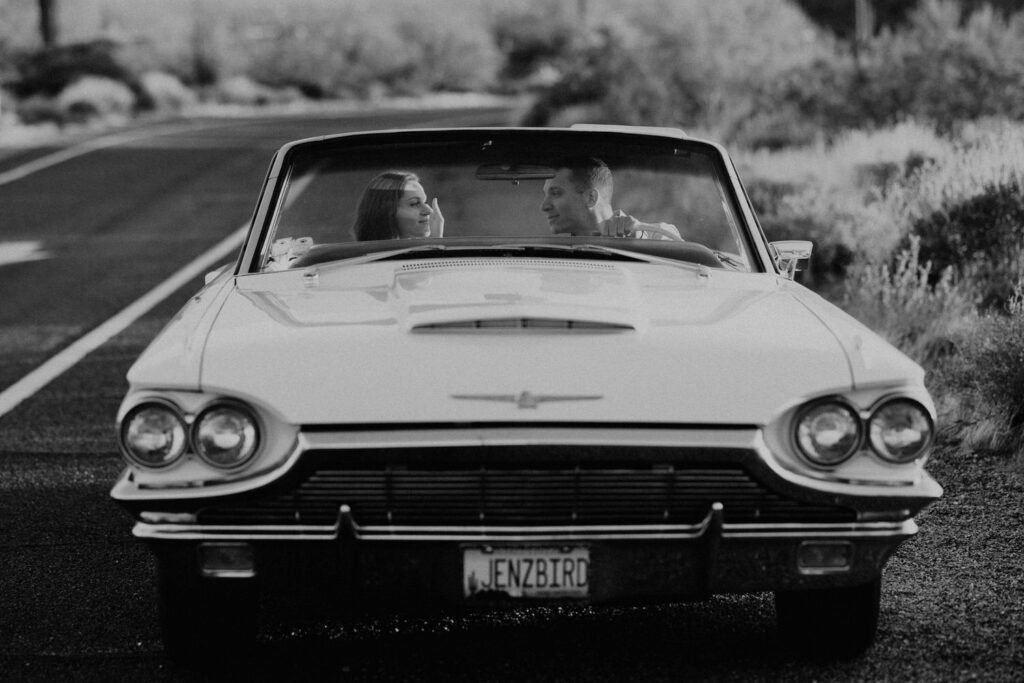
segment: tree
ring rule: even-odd
[[[796,0],[796,3],[811,20],[828,29],[841,38],[852,39],[858,36],[858,13],[862,19],[867,15],[871,15],[873,25],[869,27],[862,25],[859,30],[872,32],[883,27],[895,27],[904,23],[909,12],[918,4],[918,0]]]
[[[58,0],[38,0],[39,14],[39,22],[40,32],[43,44],[47,48],[55,46],[58,41],[58,24],[57,20],[58,4]]]

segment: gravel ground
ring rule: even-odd
[[[998,453],[959,453],[951,446],[938,448],[927,469],[946,488],[943,498],[919,515],[920,533],[901,547],[887,566],[883,591],[881,622],[876,644],[856,667],[832,672],[839,678],[851,680],[890,679],[1024,681],[1024,472],[1020,459]]]

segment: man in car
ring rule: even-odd
[[[576,159],[568,159],[555,164],[556,174],[544,183],[544,199],[540,207],[554,233],[578,235],[595,235],[637,238],[682,240],[678,231],[673,225],[665,223],[645,223],[612,207],[613,181],[611,171],[603,161],[593,157]]]

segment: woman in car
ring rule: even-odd
[[[412,173],[401,171],[387,171],[373,178],[364,191],[358,205],[353,231],[358,241],[434,237],[443,237],[444,219],[436,198],[429,203],[424,189],[418,177]]]

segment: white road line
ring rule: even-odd
[[[216,124],[202,125],[175,123],[165,125],[111,134],[92,139],[41,157],[0,174],[0,186],[10,183],[42,170],[97,150],[124,144],[171,133],[215,127]]]
[[[50,258],[50,253],[42,249],[42,243],[38,241],[24,240],[19,241],[12,241],[6,242],[0,241],[0,266],[45,259]]]
[[[213,266],[239,248],[248,229],[246,224],[114,316],[77,340],[24,377],[0,393],[0,418],[23,401],[34,394],[134,322],[191,280],[209,271]]]

